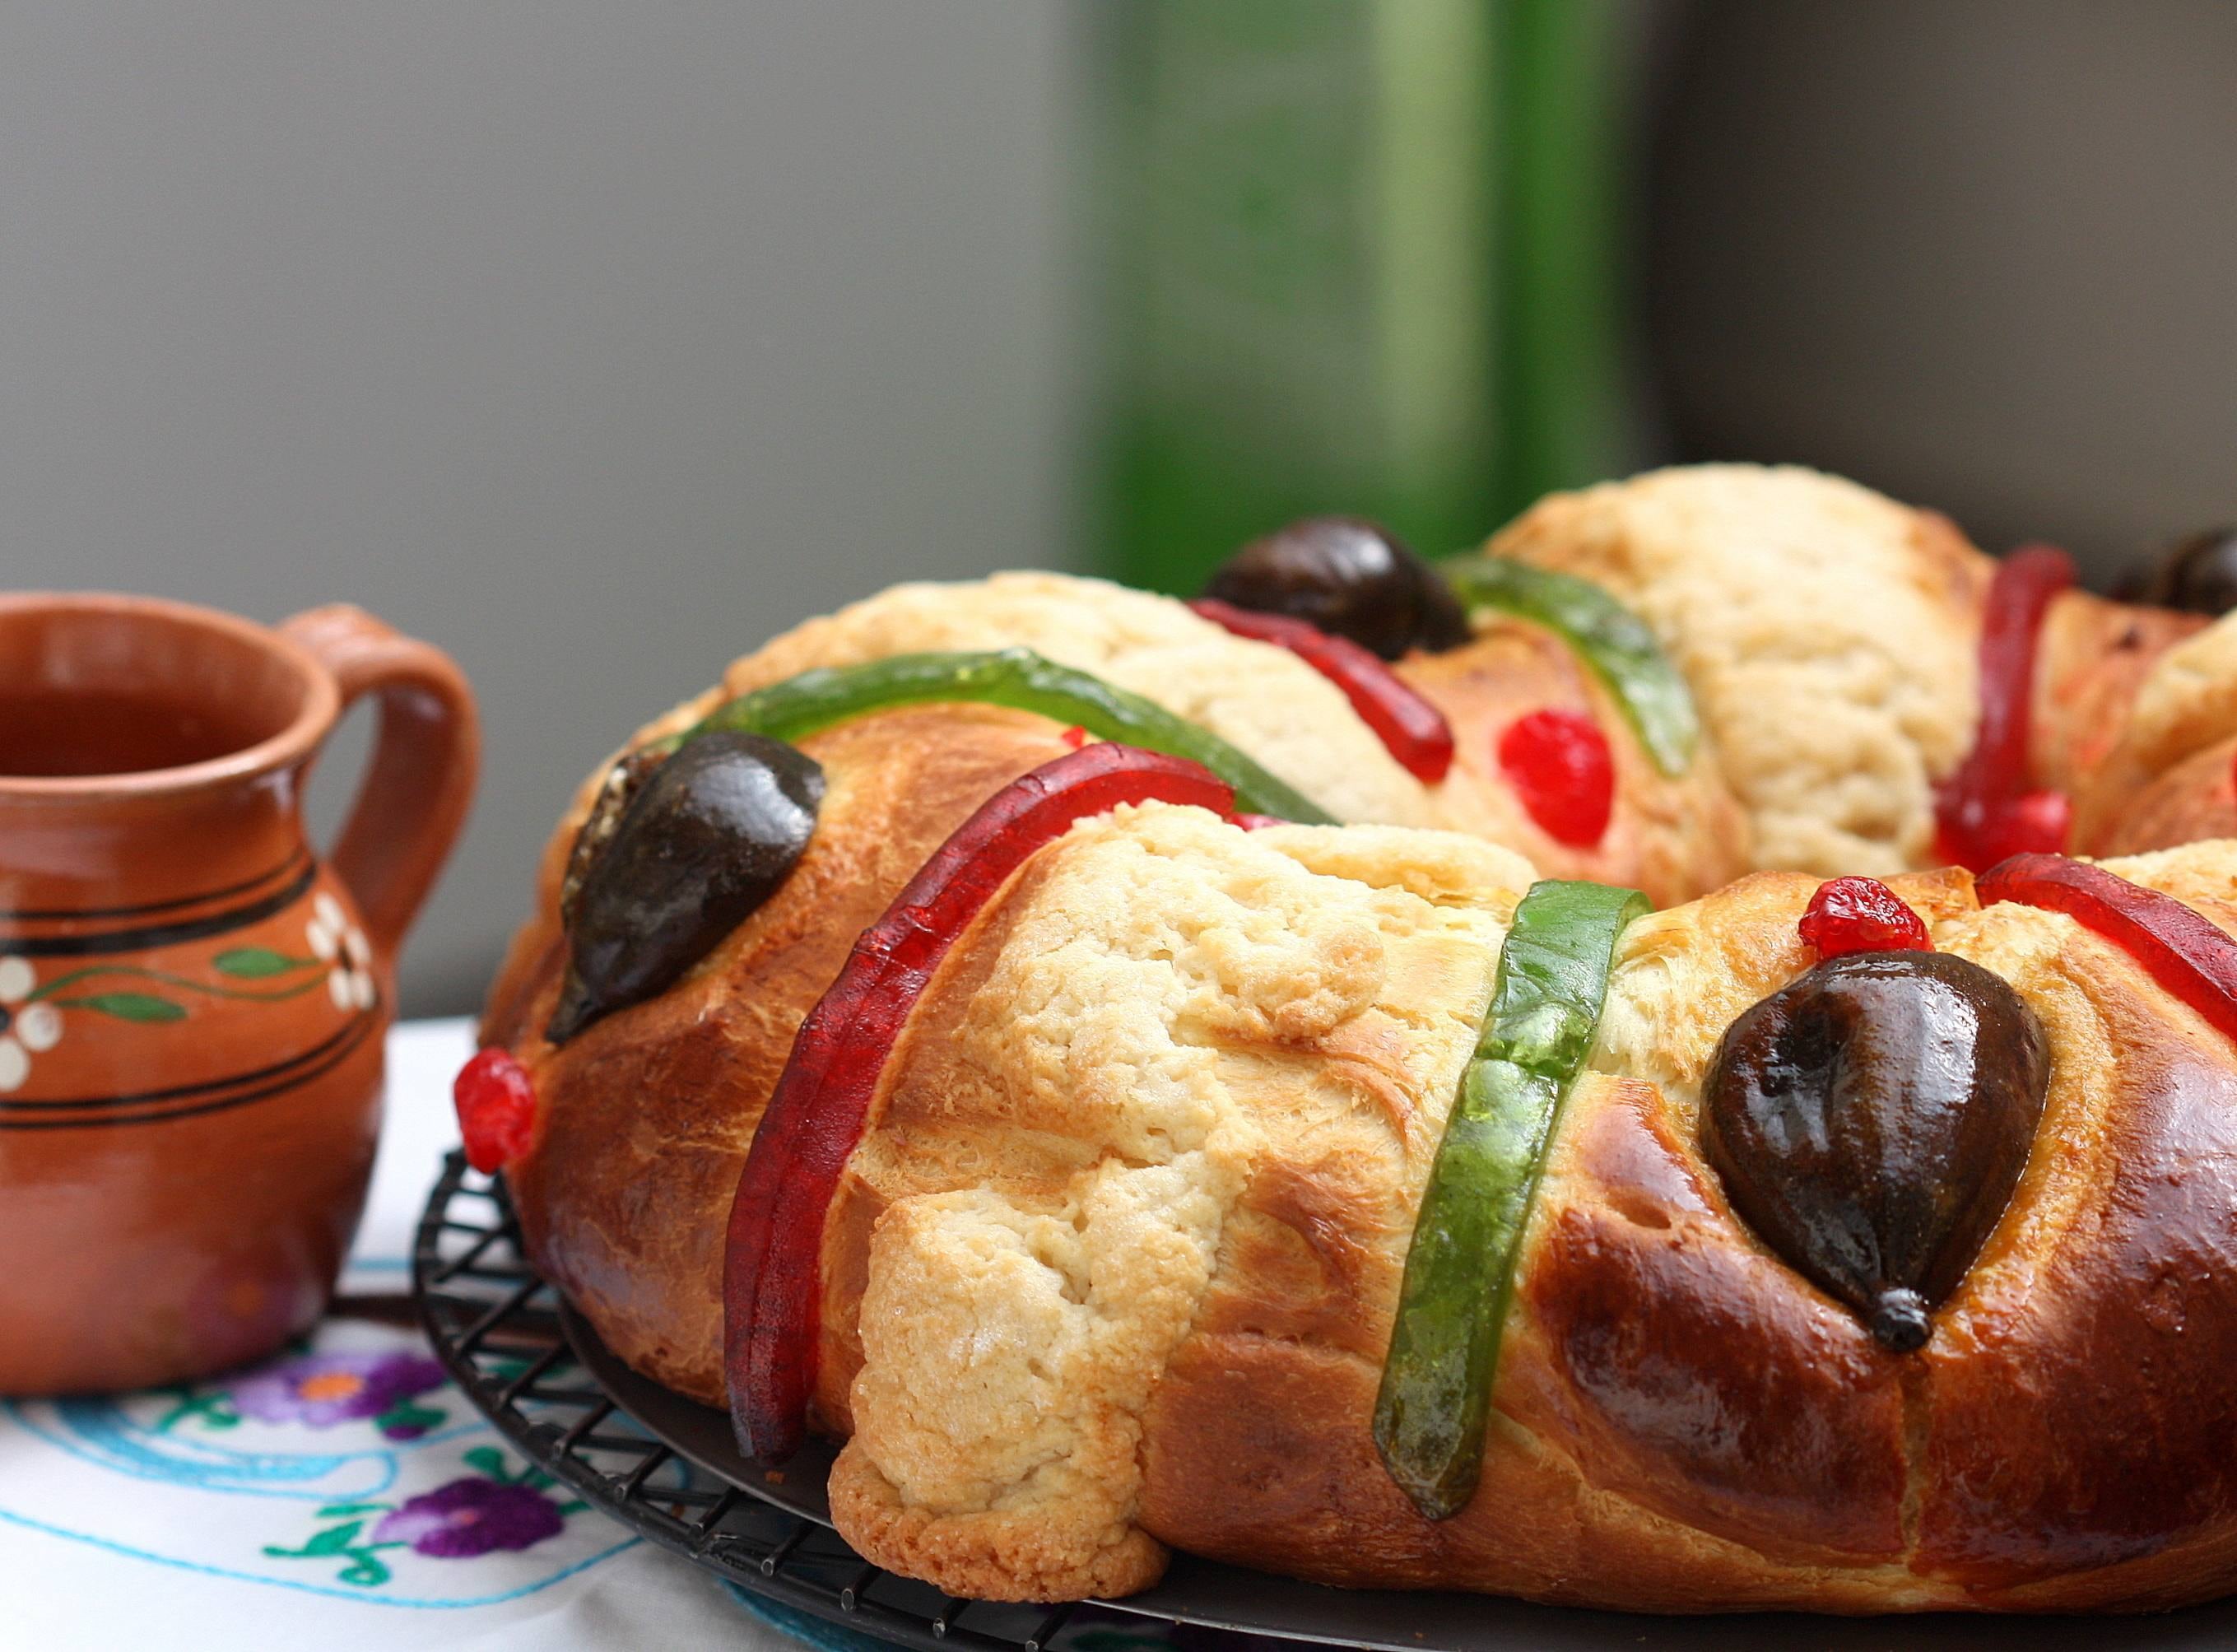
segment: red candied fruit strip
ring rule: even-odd
[[[1099,743],[1057,758],[1013,782],[966,820],[919,872],[880,920],[861,936],[832,985],[802,1023],[746,1158],[729,1219],[723,1289],[726,1378],[738,1444],[752,1460],[780,1463],[800,1447],[815,1372],[823,1229],[847,1160],[867,1129],[872,1100],[888,1053],[922,990],[955,941],[997,889],[1034,854],[1080,821],[1125,803],[1157,801],[1199,806],[1224,816],[1234,806],[1231,789],[1196,763],[1118,743]]]
[[[1601,841],[1612,815],[1614,785],[1613,759],[1605,734],[1592,718],[1575,710],[1548,707],[1528,713],[1508,726],[1497,743],[1498,762],[1533,820],[1554,840],[1574,847],[1591,847]]]
[[[535,1089],[525,1070],[510,1053],[497,1047],[480,1050],[462,1067],[454,1081],[453,1100],[469,1163],[480,1173],[492,1173],[525,1153],[532,1136],[536,1107]]]
[[[1440,783],[1448,772],[1455,750],[1449,724],[1434,704],[1395,674],[1380,657],[1349,638],[1326,633],[1302,619],[1243,609],[1214,598],[1198,598],[1187,604],[1196,613],[1236,635],[1286,648],[1339,688],[1359,716],[1383,743],[1394,759],[1424,783]]]
[[[1884,882],[1866,876],[1844,876],[1820,884],[1797,926],[1802,939],[1816,949],[1822,960],[1860,951],[1933,950],[1930,937],[1921,916]]]
[[[1937,790],[1937,849],[1945,859],[1978,871],[2014,853],[2062,851],[2070,822],[2070,806],[2062,793],[2029,790],[2029,736],[2036,660],[2042,624],[2051,600],[2075,583],[2075,566],[2067,553],[2048,545],[2030,545],[2016,551],[1998,564],[1984,601],[1978,658],[1980,714],[1975,745],[1963,762]]]
[[[1957,862],[1974,870],[1992,866],[2013,856],[2029,853],[2063,854],[2069,840],[2072,812],[2070,799],[2062,792],[2046,790],[2025,793],[1990,811],[1971,838],[1971,859]]]
[[[2214,923],[2173,897],[2128,881],[2097,866],[2056,855],[2024,853],[1998,863],[1976,881],[1976,893],[1983,906],[2004,901],[2063,912],[2132,955],[2160,986],[2196,1011],[2225,1035],[2237,1041],[2237,942]]]

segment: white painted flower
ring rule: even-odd
[[[338,1009],[369,1010],[376,999],[372,954],[364,933],[348,921],[347,915],[331,894],[321,890],[313,899],[313,915],[307,928],[307,943],[315,957],[332,965],[328,978],[329,992]]]
[[[29,1076],[31,1055],[51,1049],[62,1035],[62,1017],[55,1007],[46,1002],[27,1002],[36,986],[36,975],[29,961],[18,955],[0,956],[0,1094],[18,1089]]]

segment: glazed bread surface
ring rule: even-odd
[[[1798,467],[1715,465],[1674,468],[1545,499],[1493,539],[1488,550],[1593,581],[1629,605],[1652,628],[1689,684],[1727,780],[1753,821],[1757,865],[1823,873],[1885,875],[1928,863],[1933,843],[1932,780],[1952,770],[1970,749],[1976,718],[1977,609],[1992,566],[1945,518],[1898,504],[1852,482]]]
[[[858,664],[901,653],[1024,647],[1136,692],[1231,742],[1342,820],[1451,828],[1516,848],[1547,874],[1634,883],[1662,903],[1713,889],[1750,865],[1748,825],[1706,745],[1682,775],[1663,776],[1650,761],[1615,699],[1564,642],[1538,627],[1495,615],[1480,616],[1475,639],[1443,654],[1413,654],[1393,669],[1448,718],[1457,756],[1446,780],[1426,785],[1398,764],[1335,685],[1286,649],[1234,636],[1173,599],[1072,575],[1010,572],[973,582],[905,584],[802,625],[735,663],[724,675],[723,691],[738,695],[820,667]],[[1517,717],[1547,708],[1581,712],[1606,735],[1617,773],[1615,804],[1606,834],[1588,847],[1559,842],[1531,818],[1497,761],[1499,737]]]
[[[1082,824],[1006,885],[936,976],[883,1073],[875,1127],[848,1166],[826,1232],[817,1423],[851,1438],[830,1488],[841,1531],[874,1559],[963,1595],[1050,1599],[1141,1588],[1173,1547],[1338,1583],[1468,1589],[1644,1609],[2155,1607],[2223,1592],[2237,1579],[2237,1494],[2220,1461],[2237,1416],[2237,1138],[2231,1050],[2118,950],[2056,914],[1977,904],[1963,873],[1898,873],[1933,859],[1933,791],[1972,741],[1981,605],[1990,565],[1941,519],[1811,472],[1712,466],[1546,500],[1491,548],[1600,582],[1645,617],[1693,688],[1706,736],[1686,775],[1657,773],[1607,687],[1552,632],[1489,615],[1463,647],[1396,665],[1453,727],[1453,772],[1427,787],[1397,764],[1333,685],[1286,651],[1234,637],[1171,600],[1059,574],[902,586],[776,638],[632,742],[683,730],[724,698],[811,670],[921,651],[1030,646],[1206,725],[1355,826],[1241,831],[1199,811],[1148,806]],[[797,1028],[855,939],[953,829],[1007,782],[1071,749],[1059,724],[1019,711],[947,704],[865,716],[801,741],[829,783],[808,852],[773,897],[668,989],[553,1047],[543,1039],[565,968],[559,882],[604,766],[587,782],[544,852],[537,903],[493,989],[483,1034],[523,1061],[540,1098],[537,1140],[507,1172],[531,1253],[626,1362],[690,1396],[720,1405],[722,1237],[741,1165]],[[1699,1147],[1702,1074],[1732,1018],[1809,965],[1794,923],[1823,875],[1885,874],[1950,950],[2009,980],[2050,1035],[2051,1098],[2017,1194],[1920,1355],[1891,1356],[1735,1218]],[[1455,1520],[1424,1521],[1383,1472],[1368,1425],[1416,1207],[1517,898],[1537,875],[1636,884],[1666,909],[1626,935],[1594,1057],[1561,1117],[1524,1245],[1479,1495]],[[2050,606],[2031,707],[2036,783],[2073,796],[2077,849],[2125,853],[2237,832],[2237,619],[2205,622],[2069,593]],[[1607,832],[1586,848],[1554,839],[1520,803],[1496,749],[1515,717],[1547,706],[1581,711],[1607,735],[1618,785]],[[2237,847],[2218,841],[2113,864],[2230,927]]]
[[[2076,793],[2075,841],[2087,851],[2119,853],[2175,846],[2201,837],[2237,832],[2237,808],[2233,808],[2229,750],[2237,735],[2237,614],[2206,624],[2191,618],[2124,610],[2135,630],[2119,632],[2122,644],[2140,632],[2141,641],[2115,651],[2122,673],[2136,679],[2123,717],[2105,723],[2095,743],[2102,752],[2089,782]],[[2139,671],[2127,657],[2148,651],[2159,635],[2170,642]]]
[[[1753,829],[1749,862],[1759,869],[1879,876],[1942,863],[1934,822],[1935,789],[1968,755],[1978,719],[1978,651],[1992,565],[1939,513],[1904,506],[1846,480],[1798,467],[1723,465],[1673,468],[1544,499],[1490,541],[1490,552],[1586,578],[1614,593],[1644,618],[1690,684],[1720,771]],[[2169,787],[2167,774],[2207,744],[2237,736],[2237,623],[2117,603],[2074,589],[2050,602],[2036,644],[2029,721],[2029,783],[2069,797],[2077,852],[2120,852],[2192,842],[2208,816],[2218,834],[2237,824],[2237,810],[2214,811],[2195,781]],[[2139,792],[2156,787],[2154,804],[2137,814]]]
[[[1725,1027],[1811,962],[1793,927],[1817,880],[1772,873],[1636,924],[1625,939],[1591,1069],[1568,1099],[1525,1237],[1480,1490],[1456,1519],[1423,1520],[1382,1470],[1369,1435],[1373,1398],[1418,1198],[1521,873],[1488,861],[1459,880],[1419,864],[1461,852],[1434,835],[1292,829],[1253,839],[1188,810],[1145,810],[1079,829],[1033,862],[936,978],[888,1070],[886,1116],[855,1160],[827,1243],[823,1410],[853,1433],[831,1486],[840,1530],[872,1558],[959,1593],[1046,1600],[1144,1584],[1166,1545],[1336,1583],[1477,1589],[1644,1610],[2156,1608],[2223,1592],[2237,1573],[2237,1475],[2222,1448],[2237,1412],[2237,1081],[2225,1041],[2108,944],[2059,914],[1977,904],[1962,872],[1898,878],[1941,947],[2004,976],[2042,1021],[2051,1046],[2050,1100],[2019,1189],[1920,1355],[1893,1356],[1734,1217],[1699,1147],[1699,1084]],[[2114,866],[2227,925],[2237,919],[2237,844],[2220,841]],[[1247,945],[1223,934],[1252,912],[1281,916]]]
[[[1101,580],[1047,572],[1008,572],[971,582],[903,584],[802,625],[732,664],[722,685],[733,697],[818,667],[856,664],[912,651],[989,651],[1020,645],[1145,697],[1242,749],[1337,818],[1404,824],[1443,823],[1442,812],[1429,789],[1397,763],[1333,684],[1286,649],[1232,635],[1173,600]]]
[[[969,704],[935,704],[864,717],[802,741],[831,782],[806,859],[775,896],[663,995],[597,1021],[560,1049],[544,1040],[567,961],[558,910],[563,872],[610,757],[581,785],[541,858],[534,915],[514,939],[484,1014],[483,1039],[512,1049],[535,1077],[544,1120],[531,1153],[509,1173],[533,1254],[627,1364],[696,1398],[720,1404],[719,1236],[736,1174],[800,1021],[832,980],[852,942],[952,830],[1010,779],[1067,750],[1061,725],[1027,713]],[[907,585],[804,625],[734,663],[720,684],[639,729],[631,747],[683,730],[728,698],[818,667],[861,664],[900,652],[1028,645],[1200,719],[1315,796],[1392,819],[1462,818],[1476,835],[1516,844],[1549,874],[1636,882],[1660,902],[1721,883],[1746,865],[1746,824],[1706,755],[1680,776],[1663,776],[1648,760],[1606,688],[1551,635],[1529,626],[1490,621],[1469,644],[1402,667],[1453,724],[1458,754],[1448,781],[1426,788],[1396,764],[1333,685],[1285,650],[1231,636],[1174,601],[1066,575],[1015,574],[954,585]],[[1607,730],[1618,775],[1617,805],[1600,843],[1583,849],[1558,843],[1532,822],[1496,767],[1497,734],[1517,716],[1550,704],[1583,711]]]
[[[1295,1223],[1394,1281],[1410,1227],[1413,1167],[1425,1162],[1485,1007],[1504,923],[1531,876],[1515,856],[1469,839],[1388,829],[1280,828],[1247,835],[1198,810],[1151,806],[1082,824],[1029,866],[942,969],[888,1064],[879,1126],[852,1160],[828,1229],[820,1399],[829,1419],[857,1431],[832,1483],[835,1510],[866,1553],[943,1557],[940,1575],[986,1594],[1043,1598],[1139,1589],[1162,1569],[1164,1550],[1138,1521],[1145,1408],[1234,1246],[1296,1240]]]
[[[802,861],[774,896],[666,993],[596,1021],[559,1049],[541,1036],[558,997],[564,954],[557,918],[558,866],[574,831],[564,825],[546,879],[544,914],[522,935],[492,995],[484,1037],[507,1044],[534,1077],[542,1117],[535,1146],[506,1173],[530,1254],[632,1367],[710,1405],[725,1403],[721,1359],[722,1239],[743,1158],[800,1022],[831,981],[851,946],[954,827],[1001,785],[1067,750],[1047,720],[997,708],[940,706],[899,710],[846,723],[802,743],[822,763],[828,783],[818,829]]]
[[[1561,638],[1535,626],[1485,614],[1470,644],[1441,654],[1417,653],[1399,663],[1396,672],[1446,717],[1456,751],[1452,770],[1436,792],[1447,825],[1516,850],[1544,876],[1586,879],[1640,888],[1658,905],[1673,904],[1719,887],[1752,867],[1752,827],[1706,744],[1683,774],[1666,776],[1652,761],[1609,690]],[[1607,734],[1614,772],[1614,802],[1605,832],[1590,846],[1563,842],[1534,819],[1498,759],[1501,737],[1519,718],[1548,709],[1580,713]]]

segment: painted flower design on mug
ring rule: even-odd
[[[315,957],[330,964],[329,990],[337,1008],[364,1010],[372,1008],[376,995],[372,952],[363,931],[350,922],[338,900],[322,889],[313,897],[313,916],[306,929],[306,942]]]
[[[18,955],[0,956],[0,1094],[18,1089],[30,1076],[32,1055],[51,1049],[63,1034],[62,1017],[53,1004],[32,1001],[37,981],[30,961]]]

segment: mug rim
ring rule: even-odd
[[[228,637],[281,661],[297,677],[304,690],[295,714],[281,730],[252,744],[195,763],[107,774],[57,776],[0,776],[0,796],[25,801],[72,801],[164,793],[235,783],[299,763],[313,752],[340,714],[340,690],[330,671],[307,650],[277,629],[214,607],[168,598],[112,591],[0,591],[0,621],[19,613],[57,611],[158,619]]]

